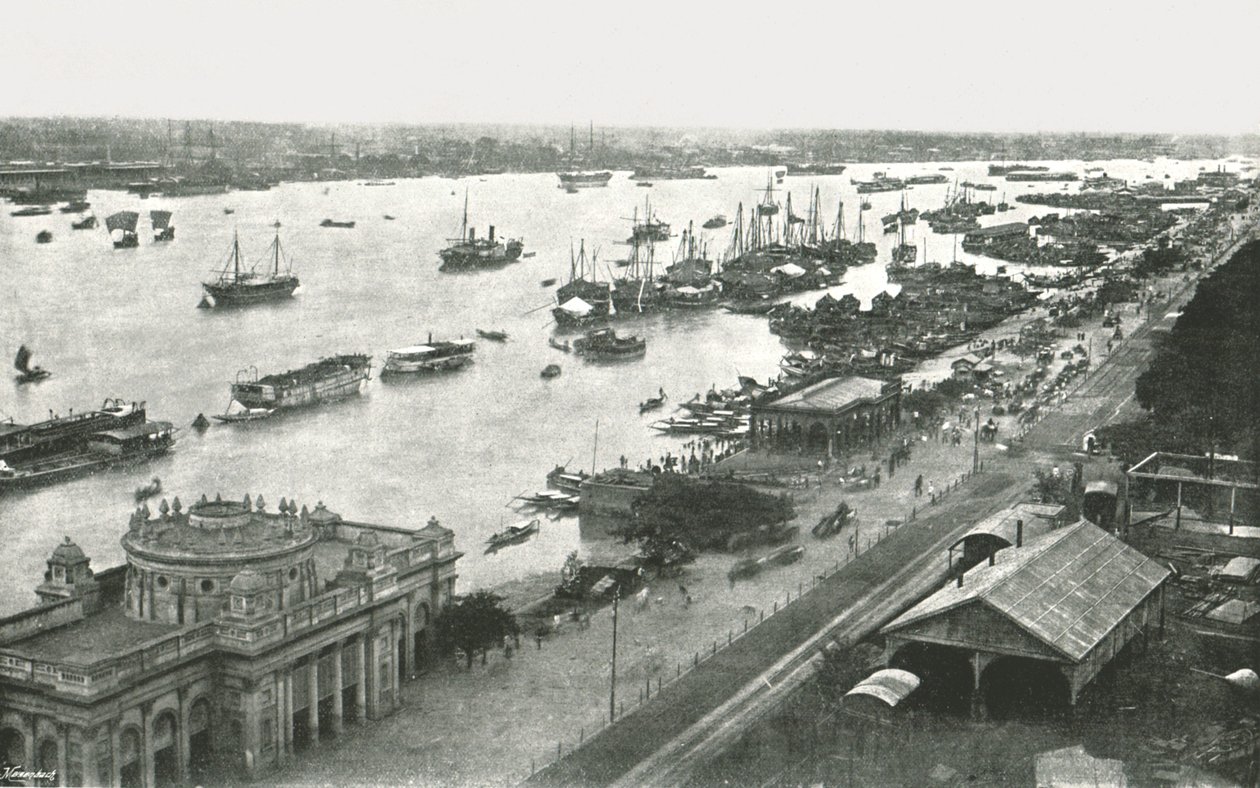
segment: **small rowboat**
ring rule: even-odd
[[[508,334],[501,330],[488,330],[477,329],[476,332],[480,337],[491,340],[501,342],[505,342],[508,338]]]
[[[663,392],[660,396],[656,397],[650,398],[640,403],[639,408],[640,414],[663,407],[666,397]]]
[[[502,547],[528,540],[533,534],[538,533],[540,522],[537,518],[530,521],[515,525],[510,525],[503,530],[490,536],[487,540],[487,553],[494,552]]]
[[[213,415],[215,419],[222,422],[230,423],[250,422],[265,419],[273,415],[276,409],[256,408],[236,412]]]

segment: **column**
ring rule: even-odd
[[[187,694],[181,686],[177,693],[178,709],[177,756],[179,769],[178,774],[181,781],[188,781],[190,774],[190,738],[189,727],[190,707]]]
[[[96,752],[96,730],[88,728],[83,730],[81,741],[81,763],[83,774],[83,785],[95,785],[99,780]]]
[[[354,644],[356,657],[355,712],[355,722],[361,722],[365,719],[366,707],[366,665],[365,640],[367,633],[360,633]]]
[[[145,786],[155,786],[155,767],[152,737],[150,727],[151,721],[150,717],[151,703],[145,703],[140,707],[141,719],[142,765]]]
[[[365,680],[363,684],[366,700],[365,708],[366,716],[370,719],[375,719],[379,716],[377,710],[379,695],[377,680],[378,665],[377,658],[377,633],[374,629],[364,633],[365,643],[365,649],[364,672]]]
[[[342,665],[342,645],[338,643],[333,655],[333,673],[332,682],[333,686],[332,713],[332,729],[335,735],[341,735],[343,728],[343,711],[342,690],[343,686]]]
[[[259,711],[258,688],[254,686],[249,688],[242,694],[243,714],[243,742],[245,766],[247,773],[253,773],[257,769],[261,755],[260,717]]]
[[[310,733],[310,740],[313,745],[319,743],[319,725],[318,708],[319,704],[318,685],[318,651],[308,656],[307,665],[308,697],[308,718]]]
[[[289,729],[291,722],[291,717],[288,713],[287,708],[286,684],[283,669],[277,669],[273,676],[273,696],[275,700],[276,735],[276,752],[277,762],[282,765],[287,761],[288,751]]]
[[[120,732],[118,726],[115,722],[111,721],[109,725],[110,729],[111,756],[111,785],[121,785],[121,766],[120,761],[121,751]]]
[[[983,718],[983,701],[980,688],[982,671],[979,652],[974,652],[972,656],[973,678],[973,688],[971,698],[971,715],[974,720],[979,720]]]
[[[294,713],[293,702],[293,682],[292,665],[284,667],[283,674],[284,709],[285,717],[281,729],[283,733],[283,739],[282,743],[287,753],[292,753],[294,749],[293,742],[293,717]]]
[[[68,784],[67,779],[67,771],[69,726],[57,725],[57,731],[58,735],[56,739],[58,751],[57,754],[57,785],[64,786]]]

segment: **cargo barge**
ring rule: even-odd
[[[345,354],[326,358],[298,369],[270,375],[248,381],[239,380],[231,385],[231,397],[233,405],[239,405],[248,415],[266,411],[268,416],[278,410],[305,407],[356,395],[360,392],[362,383],[370,377],[371,356],[364,354]],[[222,421],[243,420],[233,417],[231,405],[227,414],[218,418]]]

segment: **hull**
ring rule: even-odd
[[[220,284],[203,283],[203,289],[214,301],[216,306],[236,306],[290,298],[300,283],[297,277],[260,284]]]
[[[441,270],[468,269],[501,265],[517,261],[522,255],[523,245],[516,240],[505,245],[496,244],[494,248],[472,250],[454,247],[443,250],[438,254],[442,260]]]
[[[154,242],[167,241],[175,240],[175,227],[169,227],[154,233]]]
[[[297,371],[275,376],[267,376],[254,383],[236,383],[231,386],[232,399],[248,409],[273,409],[278,410],[305,407],[358,395],[364,381],[369,378],[371,358],[364,356],[327,359]]]
[[[85,452],[52,459],[19,469],[16,475],[0,475],[0,493],[20,489],[42,486],[85,476],[108,468],[129,466],[166,453],[171,449],[171,443],[157,446],[123,455],[116,455],[99,452]]]
[[[573,188],[605,187],[614,175],[610,172],[580,173],[556,173],[561,183],[561,187],[568,189]]]
[[[421,361],[411,361],[388,358],[382,371],[382,375],[409,374],[414,374],[457,369],[472,363],[474,357],[471,354]]]
[[[114,249],[135,248],[139,246],[138,236],[134,235],[127,235],[122,238],[113,242]]]

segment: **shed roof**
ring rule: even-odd
[[[864,401],[876,401],[884,394],[884,381],[852,376],[827,379],[787,395],[775,401],[767,403],[767,407],[801,411],[839,411],[851,405]]]
[[[940,590],[886,626],[883,632],[893,632],[970,603],[982,604],[1073,661],[1079,662],[1128,614],[1171,575],[1167,569],[1088,521],[1083,520],[1026,543],[1023,548],[998,551],[994,565],[983,564],[965,573],[962,587],[951,585]]]
[[[1061,517],[1067,507],[1057,504],[1044,504],[1023,502],[1002,510],[982,520],[957,541],[954,546],[973,536],[980,535],[987,535],[1001,538],[1012,546],[1016,543],[1018,521],[1024,521],[1024,543],[1029,542],[1050,532],[1056,519]]]

